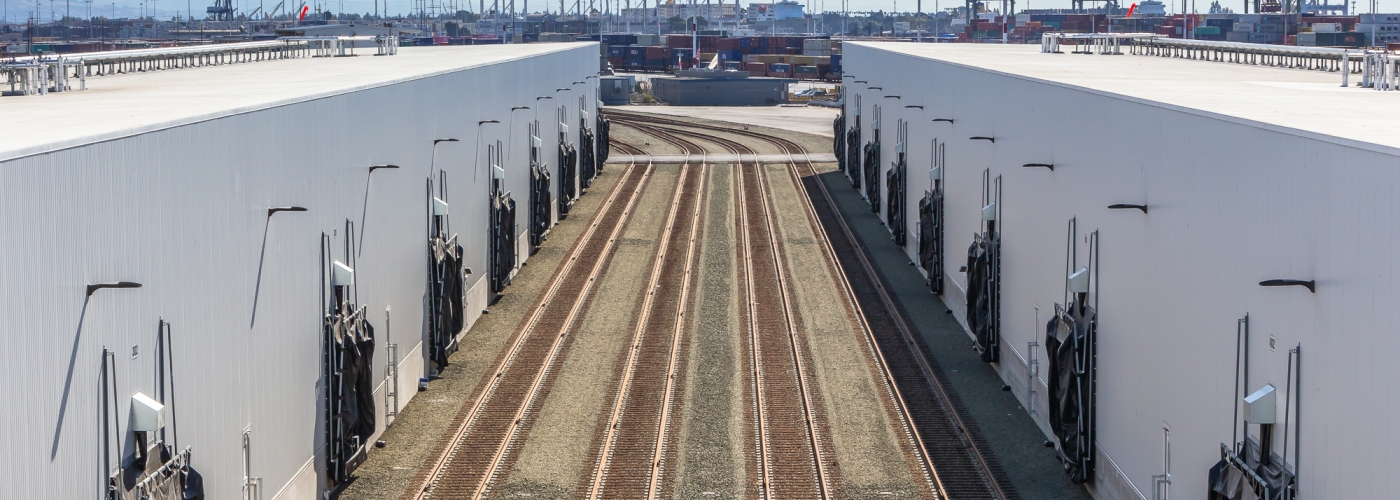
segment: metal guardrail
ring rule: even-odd
[[[1043,34],[1041,41],[1042,53],[1062,53],[1061,47],[1067,39],[1073,41],[1074,53],[1095,54],[1108,54],[1117,55],[1122,54],[1121,49],[1125,41],[1130,45],[1142,40],[1150,40],[1161,35],[1146,33],[1071,33],[1054,32]]]
[[[1354,50],[1339,48],[1294,46],[1221,41],[1178,39],[1150,33],[1104,33],[1092,34],[1046,33],[1041,38],[1042,53],[1062,53],[1062,45],[1069,43],[1075,46],[1074,53],[1120,55],[1126,45],[1128,54],[1266,66],[1341,73],[1343,87],[1350,86],[1350,75],[1362,76],[1358,86],[1380,90],[1400,90],[1400,58],[1387,51]]]
[[[0,61],[0,73],[10,87],[8,95],[43,95],[47,93],[86,89],[86,77],[128,73],[210,66],[306,57],[333,57],[354,55],[353,50],[357,42],[373,41],[378,47],[377,55],[395,55],[398,48],[398,36],[335,36],[331,37],[296,37],[265,41],[68,54],[19,57]],[[75,79],[78,83],[77,89],[69,82]]]

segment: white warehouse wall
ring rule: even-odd
[[[1063,296],[1067,219],[1078,217],[1080,265],[1087,254],[1083,236],[1096,228],[1101,234],[1098,423],[1100,459],[1093,491],[1098,498],[1151,497],[1151,475],[1163,472],[1163,426],[1171,428],[1172,488],[1183,498],[1197,498],[1207,490],[1207,471],[1219,458],[1219,444],[1231,440],[1236,320],[1250,314],[1250,391],[1269,383],[1285,389],[1288,349],[1301,344],[1300,432],[1301,496],[1308,498],[1389,498],[1391,488],[1381,480],[1398,447],[1383,418],[1400,410],[1400,400],[1383,394],[1400,373],[1392,359],[1400,347],[1395,331],[1400,285],[1393,277],[1400,233],[1391,221],[1400,219],[1398,149],[896,52],[899,44],[847,43],[845,72],[869,84],[848,84],[848,104],[863,95],[863,141],[870,141],[870,106],[884,104],[882,177],[894,158],[894,125],[899,118],[910,120],[908,254],[917,263],[917,203],[927,185],[931,140],[946,141],[945,301],[965,326],[962,266],[980,219],[982,169],[1003,178],[1002,362],[994,367],[1025,404],[1027,342],[1044,340],[1044,325]],[[1260,280],[1317,279],[1316,294],[1299,287],[1262,288]],[[1045,409],[1047,357],[1043,352],[1036,407]],[[1114,203],[1146,203],[1150,212],[1105,209]],[[1054,163],[1054,170],[1021,167],[1025,163]],[[1034,418],[1048,435],[1045,410]],[[995,136],[996,143],[968,140],[973,136]],[[935,118],[955,118],[954,125],[930,122]],[[1288,461],[1298,443],[1289,437]],[[1276,451],[1284,432],[1276,432]]]
[[[242,432],[251,428],[251,475],[263,478],[263,498],[319,498],[324,458],[321,409],[321,232],[331,233],[334,258],[344,260],[345,219],[353,220],[363,239],[356,272],[361,301],[377,336],[373,374],[383,381],[386,336],[385,309],[392,308],[393,341],[399,344],[402,404],[412,397],[422,372],[426,258],[425,178],[429,177],[433,138],[456,137],[462,142],[437,146],[436,167],[447,172],[452,229],[462,236],[472,277],[468,319],[474,321],[486,304],[487,165],[473,178],[474,157],[484,157],[486,144],[505,139],[511,106],[541,106],[545,160],[555,172],[555,104],[577,108],[580,94],[594,113],[598,45],[571,44],[522,50],[523,56],[476,67],[466,51],[461,68],[224,113],[101,138],[69,140],[41,151],[0,152],[0,315],[4,328],[0,365],[10,368],[11,381],[0,386],[0,399],[7,401],[0,437],[12,454],[0,483],[0,498],[98,498],[103,485],[100,369],[103,346],[116,350],[117,417],[127,433],[129,396],[138,391],[156,395],[156,323],[162,318],[172,324],[176,414],[166,413],[167,429],[177,423],[180,447],[193,446],[193,466],[203,474],[209,499],[239,498],[243,479]],[[517,111],[507,185],[516,199],[521,241],[525,242],[529,176],[526,125],[532,111]],[[145,285],[138,290],[101,290],[84,300],[86,284],[132,280]],[[269,206],[306,206],[310,212],[267,215]],[[367,175],[369,165],[388,163],[403,167]],[[483,128],[477,148],[477,120],[500,120]],[[381,384],[378,427],[384,427]],[[208,69],[182,71],[188,79]],[[13,99],[65,99],[56,95]],[[243,65],[305,64],[289,61]]]

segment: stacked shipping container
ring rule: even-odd
[[[697,41],[702,66],[717,56],[722,68],[748,72],[752,76],[769,76],[806,79],[839,79],[840,67],[840,43],[826,37],[804,36],[778,36],[722,37],[710,35],[669,35],[662,37],[661,46],[642,47],[645,35],[602,35],[602,41],[608,45],[607,58],[614,68],[638,71],[670,71],[677,68],[685,69],[690,66],[691,54]]]

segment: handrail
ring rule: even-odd
[[[1344,55],[1348,55],[1356,60],[1360,60],[1360,51],[1350,51],[1341,48],[1296,46],[1223,41],[1185,39],[1178,39],[1162,37],[1156,37],[1145,41],[1149,44],[1165,46],[1192,48],[1211,50],[1234,50],[1253,53],[1338,58]]]
[[[119,50],[64,54],[37,55],[14,58],[0,62],[0,66],[17,63],[34,62],[53,62],[66,60],[70,61],[79,60],[91,63],[140,57],[161,56],[194,55],[210,53],[276,48],[282,48],[289,45],[301,45],[301,43],[290,43],[280,40],[193,45],[187,46]]]

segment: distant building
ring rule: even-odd
[[[735,12],[736,6],[732,3],[721,3],[719,4],[663,4],[656,7],[656,13],[664,19],[668,19],[672,17],[688,18],[693,15],[709,20],[732,20],[737,18]],[[625,9],[623,14],[627,16],[627,11],[635,11],[643,9]]]
[[[1145,0],[1139,3],[1133,13],[1143,16],[1165,16],[1166,14],[1165,6],[1163,2],[1156,0]]]
[[[411,36],[419,34],[421,30],[350,23],[352,24],[335,24],[307,25],[279,28],[275,30],[276,35],[284,37],[315,36],[377,36],[386,35]]]
[[[804,17],[804,8],[803,4],[793,1],[784,1],[775,3],[750,3],[747,13],[749,21],[779,21],[793,19],[800,19]]]

